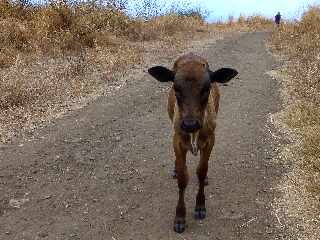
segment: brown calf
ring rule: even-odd
[[[170,90],[168,100],[168,114],[174,126],[173,145],[176,159],[175,162],[175,170],[177,174],[177,178],[179,190],[179,196],[174,223],[174,230],[179,233],[184,232],[186,225],[185,221],[186,211],[184,200],[184,195],[185,189],[188,183],[188,175],[186,163],[186,155],[189,150],[195,156],[200,150],[200,161],[197,170],[197,174],[199,182],[199,190],[196,198],[195,219],[204,219],[206,215],[204,187],[208,168],[208,162],[215,140],[216,117],[218,112],[220,95],[217,83],[224,83],[230,80],[238,74],[236,70],[228,68],[223,68],[214,72],[210,71],[207,61],[200,57],[193,54],[188,54],[181,57],[176,61],[172,71],[166,68],[161,66],[152,67],[147,71],[160,82],[173,82],[173,86]]]

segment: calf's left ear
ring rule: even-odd
[[[209,70],[209,71],[211,82],[225,83],[229,81],[233,78],[238,74],[238,71],[234,69],[230,68],[222,68],[218,70],[214,72],[213,72]]]
[[[161,82],[173,82],[175,77],[175,76],[174,72],[164,67],[160,66],[156,66],[149,69],[148,68],[148,73],[156,79]]]

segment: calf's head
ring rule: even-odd
[[[156,66],[149,69],[148,72],[160,82],[173,82],[173,87],[174,89],[179,112],[179,125],[182,131],[188,133],[192,133],[196,132],[202,128],[207,104],[211,89],[211,85],[213,82],[226,83],[238,74],[236,70],[229,68],[222,68],[214,72],[210,70],[207,62],[203,59],[194,55],[185,55],[175,62],[173,70],[170,70],[162,66]]]

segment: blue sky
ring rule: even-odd
[[[237,17],[241,14],[246,16],[250,16],[254,14],[260,14],[269,17],[273,17],[279,10],[285,19],[292,19],[299,18],[303,12],[309,5],[314,4],[320,4],[320,0],[128,0],[129,5],[135,4],[140,5],[144,2],[148,4],[158,3],[160,9],[165,9],[164,5],[165,6],[169,6],[173,3],[180,6],[200,6],[204,9],[209,13],[208,19],[209,21],[220,20],[226,20],[231,15]],[[31,0],[31,2],[44,2],[47,0]],[[129,13],[133,13],[129,9]]]
[[[227,19],[231,15],[237,17],[241,14],[247,15],[260,14],[268,17],[272,17],[279,11],[281,12],[284,18],[298,18],[303,12],[310,4],[320,4],[320,0],[189,0],[185,1],[181,0],[159,0],[160,2],[164,2],[168,5],[168,2],[180,3],[185,4],[185,3],[199,5],[210,13],[208,20],[217,20],[221,19],[223,20]]]
[[[309,5],[312,4],[320,3],[320,0],[228,0],[222,1],[210,0],[208,1],[197,1],[199,2],[208,9],[211,13],[209,18],[212,19],[220,19],[218,18],[227,19],[229,15],[238,16],[242,14],[246,15],[261,14],[268,17],[273,17],[279,10],[284,18],[298,18]]]

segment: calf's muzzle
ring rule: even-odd
[[[199,121],[198,120],[190,119],[184,119],[183,121],[182,119],[181,125],[181,129],[186,132],[191,133],[195,132],[201,129],[201,125]]]

